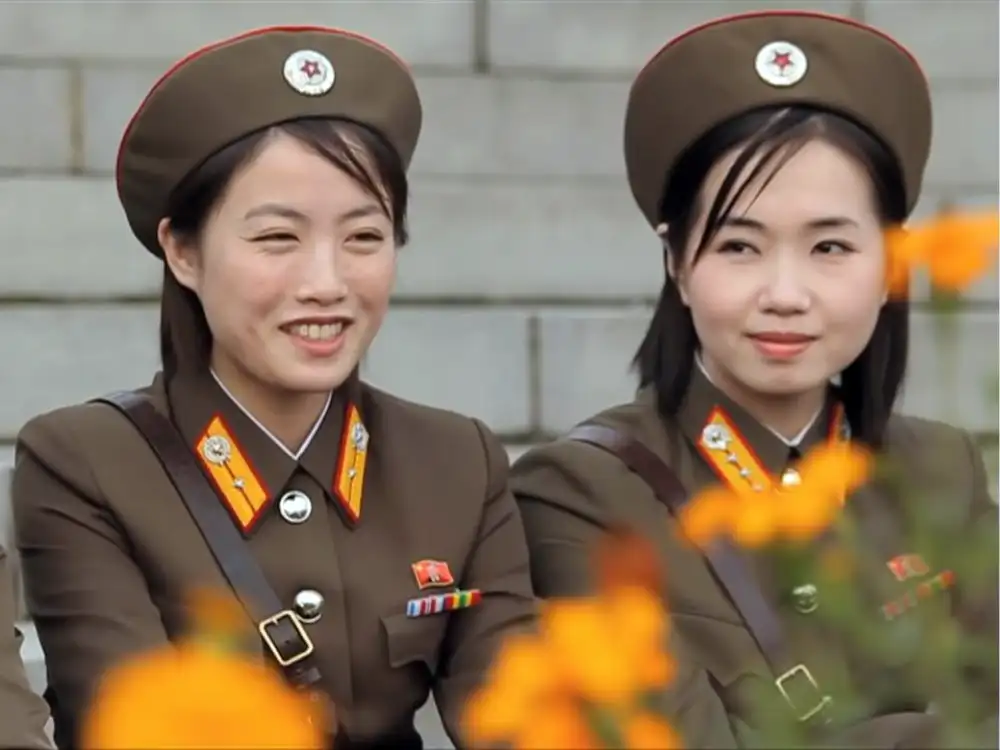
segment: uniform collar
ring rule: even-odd
[[[799,448],[826,409],[826,403],[817,410],[805,426],[797,435],[790,439],[782,435],[776,430],[766,424],[760,423],[788,448]],[[703,378],[707,380],[712,386],[718,390],[718,387],[712,379],[704,365],[700,352],[695,354],[695,362]]]
[[[320,414],[298,449],[294,452],[272,433],[246,408],[239,402],[214,371],[210,369],[210,374],[218,387],[246,417],[249,420],[281,450],[294,460],[298,461],[306,451],[328,414],[333,398],[333,393],[328,394],[327,399]]]
[[[769,473],[778,474],[789,464],[795,450],[803,454],[828,438],[836,410],[837,401],[834,390],[830,389],[824,404],[808,426],[792,441],[785,439],[772,429],[760,422],[713,384],[699,363],[693,370],[689,387],[678,413],[679,425],[686,436],[694,445],[698,445],[702,439],[703,432],[716,412],[720,411]]]
[[[360,421],[360,383],[356,372],[339,388],[330,395],[326,407],[297,455],[282,444],[246,409],[234,399],[212,373],[204,371],[199,373],[180,372],[167,383],[167,393],[173,419],[184,438],[212,478],[217,490],[229,504],[232,512],[237,505],[241,508],[235,515],[245,533],[253,529],[275,499],[281,496],[298,468],[303,468],[334,502],[340,505],[336,487],[339,462],[349,418]],[[212,454],[209,438],[214,435],[223,437],[228,451],[227,460],[213,464],[209,459]]]

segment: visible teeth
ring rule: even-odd
[[[326,340],[334,338],[342,332],[343,328],[343,323],[339,322],[332,324],[300,324],[293,327],[293,333],[303,338],[314,340]]]

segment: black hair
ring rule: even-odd
[[[257,155],[270,136],[279,132],[296,139],[356,180],[361,187],[377,199],[392,223],[397,246],[404,246],[408,239],[407,222],[408,184],[404,165],[398,153],[381,134],[362,124],[345,119],[307,118],[274,125],[245,136],[214,153],[186,176],[169,195],[166,211],[172,233],[182,242],[198,244],[207,220],[224,195],[234,175]],[[181,367],[201,368],[207,366],[212,339],[202,306],[196,294],[179,283],[165,262],[161,302],[160,351],[164,373],[169,378]]]
[[[692,262],[696,261],[726,221],[737,202],[754,183],[763,190],[781,167],[808,142],[819,138],[845,151],[863,166],[872,182],[880,220],[887,226],[902,222],[907,214],[904,179],[898,160],[879,138],[860,125],[840,115],[806,106],[758,109],[723,122],[704,135],[683,153],[668,177],[658,211],[659,221],[667,225],[664,241],[665,262],[681,267],[700,208],[699,196],[707,175],[720,158],[740,148],[708,210],[704,229],[694,246]],[[905,374],[908,347],[909,307],[905,299],[890,299],[880,311],[872,337],[860,355],[842,372],[840,389],[846,417],[856,439],[873,447],[879,445]],[[683,402],[689,385],[698,342],[690,313],[671,274],[667,273],[650,325],[633,361],[642,385],[656,388],[659,411],[666,416],[674,416]],[[756,159],[752,169],[746,169]]]

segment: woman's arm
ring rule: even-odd
[[[159,613],[151,600],[144,577],[129,552],[129,544],[103,499],[81,446],[100,439],[99,435],[85,435],[85,426],[70,418],[71,408],[32,420],[19,435],[12,491],[15,527],[22,561],[27,605],[37,627],[46,662],[49,688],[46,694],[55,722],[55,740],[60,748],[74,747],[81,716],[88,706],[91,692],[103,671],[122,657],[166,642],[167,638]]]

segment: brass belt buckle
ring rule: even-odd
[[[823,695],[817,682],[807,667],[801,663],[794,666],[774,680],[776,686],[782,696],[797,716],[800,722],[808,722],[822,712],[832,703],[832,699],[827,695]],[[803,677],[819,697],[813,706],[804,711],[795,704],[784,685],[797,675]]]
[[[292,610],[284,610],[258,623],[258,630],[263,640],[280,666],[287,667],[301,661],[311,655],[314,650],[314,645],[297,615]],[[301,639],[303,647],[300,651],[289,656],[284,656],[271,634],[269,630],[287,620]]]

